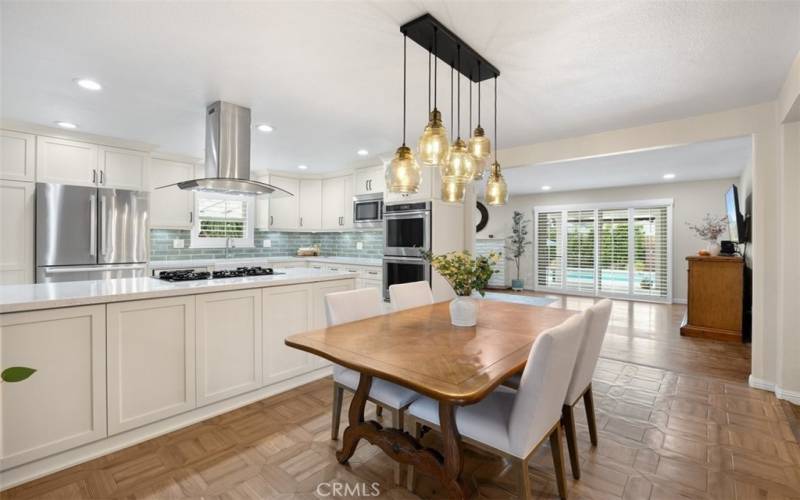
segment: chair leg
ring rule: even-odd
[[[566,483],[563,459],[563,452],[561,442],[561,429],[560,425],[556,425],[554,430],[550,433],[550,444],[553,460],[559,494],[561,499],[566,499],[567,497]]]
[[[376,415],[377,417],[381,417],[383,413],[383,407],[380,405],[376,405]]]
[[[598,444],[598,437],[595,416],[595,409],[593,399],[591,383],[583,395],[585,410],[586,410],[587,420],[590,436],[591,444],[596,447]]]
[[[415,476],[414,473],[414,466],[409,464],[407,472],[407,489],[413,493],[414,489]],[[412,417],[409,423],[409,427],[413,426],[413,435],[416,440],[420,440],[422,433],[422,425]]]
[[[532,498],[530,493],[531,489],[530,478],[528,468],[528,459],[518,459],[518,497],[521,499],[528,500]]]
[[[577,444],[576,429],[574,417],[574,408],[569,405],[564,405],[562,408],[562,423],[564,427],[568,448],[573,476],[576,480],[580,478],[580,474],[579,457]]]
[[[392,421],[392,426],[397,429],[403,430],[403,415],[404,411],[402,410],[391,409]],[[401,485],[401,464],[398,462],[394,462],[394,485]]]
[[[338,438],[339,429],[340,423],[344,388],[334,383],[333,390],[333,404],[332,411],[331,434],[331,440],[337,440]]]

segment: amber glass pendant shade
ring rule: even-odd
[[[451,147],[447,159],[441,169],[442,178],[444,182],[466,183],[472,180],[475,174],[475,164],[474,160],[468,151],[465,144],[461,138],[457,138]]]
[[[431,111],[429,121],[420,138],[417,151],[419,160],[424,166],[436,167],[443,164],[448,154],[449,142],[447,131],[442,121],[440,111],[435,108]]]
[[[392,160],[387,167],[385,174],[386,185],[389,191],[393,193],[401,193],[405,194],[418,192],[422,181],[420,167],[415,159],[411,149],[406,146],[401,146],[397,150]]]
[[[478,125],[474,131],[472,137],[470,138],[467,146],[470,153],[476,160],[482,160],[487,161],[491,154],[490,145],[490,140],[486,136],[483,128]]]
[[[443,181],[441,188],[441,200],[448,203],[463,203],[465,197],[467,184],[463,182],[451,181]]]
[[[497,206],[501,205],[505,205],[508,200],[508,190],[506,182],[503,176],[498,162],[494,162],[491,166],[486,188],[485,193],[485,202],[489,205]]]

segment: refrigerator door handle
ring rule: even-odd
[[[90,195],[90,232],[89,255],[92,256],[96,256],[97,240],[97,199],[96,195]]]
[[[101,241],[101,248],[100,252],[103,257],[107,254],[107,222],[106,201],[105,196],[100,195],[101,231],[100,237]]]

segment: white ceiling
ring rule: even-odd
[[[277,129],[268,136],[254,131],[253,169],[295,169],[301,163],[309,166],[308,173],[336,170],[359,160],[355,150],[366,147],[373,155],[394,151],[401,139],[401,24],[429,11],[500,68],[500,147],[505,147],[661,121],[773,100],[800,45],[800,2],[462,2],[458,1],[205,3],[201,2],[2,2],[2,117],[50,125],[57,120],[75,121],[82,131],[157,144],[162,151],[202,156],[205,105],[219,98],[252,107],[254,123],[267,122]],[[409,42],[409,142],[414,144],[426,121],[426,52]],[[73,85],[73,78],[92,76],[105,86],[102,92],[92,94]],[[440,72],[440,108],[449,116],[448,71]],[[486,87],[483,123],[491,133],[490,92]],[[462,115],[462,130],[467,131],[466,110]]]
[[[693,181],[738,177],[752,159],[752,141],[750,137],[737,138],[591,158],[549,163],[508,169],[503,170],[511,195],[543,193],[542,186],[551,186],[550,192]],[[674,179],[666,180],[662,177],[666,174],[675,174]]]

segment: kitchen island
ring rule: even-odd
[[[356,278],[339,272],[305,268],[280,270],[285,274],[172,283],[150,278],[0,286],[0,357],[3,369],[12,366],[28,366],[38,370],[26,381],[2,385],[2,441],[0,445],[0,483],[3,489],[186,426],[328,375],[331,366],[321,358],[285,347],[284,340],[289,335],[325,326],[324,295],[355,288]]]

